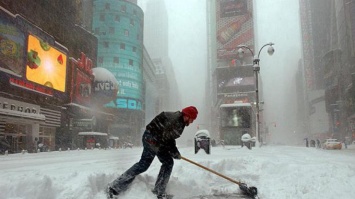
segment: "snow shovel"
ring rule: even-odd
[[[181,155],[181,159],[182,159],[197,166],[215,174],[238,185],[239,185],[239,187],[243,193],[243,194],[248,196],[252,198],[258,198],[257,195],[257,188],[255,187],[248,187],[247,184],[239,182],[219,173],[204,166],[197,163],[182,156]]]

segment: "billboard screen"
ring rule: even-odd
[[[75,69],[74,73],[73,74],[73,82],[75,82],[72,89],[73,89],[73,97],[72,95],[73,102],[84,105],[86,105],[90,104],[90,102],[92,91],[91,92],[92,79],[86,74],[78,69]]]
[[[24,69],[25,41],[26,39],[25,34],[16,27],[11,19],[11,18],[2,15],[0,11],[0,70],[4,72],[12,74],[18,76],[22,76]]]
[[[242,0],[218,0],[216,4],[216,17],[217,47],[217,55],[218,59],[229,59],[238,55],[234,49],[239,45],[246,45],[250,47],[250,48],[254,48],[254,39],[253,16],[253,8],[252,1]]]
[[[71,97],[71,101],[82,105],[88,105],[91,103],[92,93],[93,93],[92,88],[92,84],[94,80],[94,76],[92,70],[92,62],[90,58],[86,57],[86,56],[82,51],[81,53],[81,57],[77,59],[77,60],[71,57],[70,56],[69,61],[71,68]]]
[[[253,67],[249,66],[243,66],[239,67],[234,67],[222,69],[217,70],[217,82],[218,80],[217,91],[219,93],[233,93],[239,91],[244,91],[242,92],[250,91],[254,91],[255,89],[255,78],[254,74]]]
[[[28,37],[27,58],[26,67],[26,78],[30,81],[52,88],[58,91],[65,92],[66,90],[66,83],[67,61],[67,56],[62,52],[58,50],[54,47],[50,45],[45,41],[30,34]]]
[[[108,68],[116,78],[118,84],[119,90],[116,101],[107,104],[106,107],[115,108],[142,110],[142,104],[141,100],[143,99],[142,92],[143,94],[142,85],[143,85],[142,80],[142,72],[139,66],[134,65],[130,66],[129,63],[124,63],[121,65],[119,65],[115,68]]]

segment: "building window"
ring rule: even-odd
[[[117,64],[119,63],[119,57],[114,57],[114,58],[113,62]]]
[[[129,36],[129,32],[126,28],[124,31],[124,35],[128,37]]]
[[[137,14],[137,12],[134,8],[133,13],[135,17]]]
[[[140,40],[140,37],[138,33],[137,36],[137,40]]]
[[[120,44],[120,49],[124,49],[123,50],[125,49],[125,44],[123,43]]]
[[[103,62],[103,57],[98,57],[98,62],[102,64]]]
[[[99,28],[95,28],[95,35],[99,35],[100,28],[99,30]]]
[[[130,19],[130,25],[133,26],[134,26],[134,20],[132,19]]]
[[[109,27],[109,34],[114,34],[115,32],[115,31],[114,27]]]
[[[119,15],[115,15],[115,21],[120,22],[120,16]]]
[[[133,60],[131,59],[129,59],[129,65],[132,66],[133,66]]]
[[[110,4],[108,3],[105,4],[105,9],[108,10],[110,10]]]
[[[104,48],[109,48],[109,43],[108,42],[104,42],[104,44],[103,42]]]
[[[105,15],[104,14],[100,14],[100,21],[105,21]]]
[[[121,10],[122,12],[126,12],[126,5],[121,5]]]
[[[136,52],[136,47],[132,47],[132,51],[135,52]]]

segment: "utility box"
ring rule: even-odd
[[[200,130],[195,133],[194,143],[195,145],[195,154],[201,149],[206,150],[204,151],[208,154],[210,154],[211,143],[210,142],[210,135],[208,130]]]
[[[252,145],[255,144],[256,140],[256,138],[255,137],[251,137],[250,134],[246,133],[242,135],[241,139],[242,143],[242,147],[245,146],[249,149],[252,149]]]

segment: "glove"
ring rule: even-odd
[[[173,158],[176,159],[181,159],[181,156],[179,152],[174,152],[176,153],[170,153]]]

